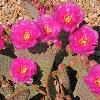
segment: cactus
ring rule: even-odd
[[[5,95],[6,97],[10,95],[14,92],[14,84],[10,81],[11,79],[9,71],[10,69],[10,63],[12,58],[8,57],[10,56],[1,55],[0,53],[0,91],[1,89],[0,93]]]
[[[16,50],[15,48],[15,52],[16,56],[20,57],[24,57],[27,58],[25,57],[35,60],[37,62],[39,67],[42,72],[42,76],[40,76],[42,78],[38,80],[42,81],[41,82],[41,85],[40,86],[46,87],[48,81],[48,77],[51,71],[53,65],[54,59],[55,61],[55,56],[58,50],[54,50],[53,48],[47,46],[42,44],[42,47],[41,45],[41,44],[37,46],[36,49],[38,49],[35,51],[31,49],[33,48],[31,48],[28,50],[24,50],[20,51],[22,50]],[[46,46],[47,48],[46,47],[47,50],[46,51],[41,51],[42,50],[44,50],[42,49]],[[32,95],[35,95],[33,94],[34,92],[34,88],[32,91]],[[39,50],[40,50],[39,52],[38,50]],[[37,54],[37,50],[38,52]],[[37,76],[39,77],[39,75]],[[31,88],[33,88],[32,86]]]
[[[77,79],[77,84],[76,85],[73,93],[74,97],[78,96],[80,99],[81,100],[96,100],[96,98],[89,89],[85,83],[83,79],[83,78],[88,72],[88,68],[90,67],[88,58],[83,59],[85,58],[81,55],[73,55],[73,53],[69,52],[67,57],[64,58],[63,63],[67,65],[67,66],[71,66],[73,69],[77,71],[77,77],[76,75]]]
[[[3,75],[9,79],[11,79],[9,72],[10,68],[10,63],[12,59],[11,57],[3,55],[0,54],[0,74]]]
[[[83,70],[82,72],[81,70],[80,77],[78,80],[76,87],[75,86],[74,96],[79,96],[80,100],[96,100],[96,98],[88,88],[83,79],[84,76],[87,72]]]
[[[8,100],[28,100],[28,97],[30,93],[30,90],[28,89],[19,89],[15,91],[11,96],[6,99]]]
[[[71,93],[70,86],[70,81],[68,75],[67,71],[68,73],[68,68],[67,70],[66,65],[62,64],[61,63],[58,67],[58,70],[52,72],[49,78],[48,83],[48,92],[51,100],[52,99],[56,99],[58,95],[62,95],[66,96],[66,94],[70,94]],[[66,93],[65,91],[66,89]]]
[[[86,74],[88,71],[89,65],[89,61],[87,57],[84,58],[82,55],[77,55],[72,53],[72,51],[67,51],[67,49],[65,53],[65,47],[64,45],[64,50],[61,50],[53,45],[52,44],[48,45],[43,43],[40,43],[35,46],[35,48],[31,48],[22,50],[17,50],[15,47],[13,51],[16,56],[12,57],[13,56],[9,57],[6,53],[6,56],[0,54],[0,93],[4,95],[7,100],[28,100],[35,96],[39,93],[43,94],[44,97],[45,95],[45,100],[52,99],[52,100],[56,100],[64,98],[67,98],[67,95],[69,95],[73,93],[74,97],[79,96],[80,100],[96,100],[96,98],[91,92],[88,88],[83,80],[83,78]],[[10,68],[10,64],[11,60],[16,57],[22,57],[29,58],[35,60],[38,64],[38,71],[37,76],[33,77],[33,83],[31,84],[22,84],[22,85],[17,83],[15,84],[10,84],[13,83],[9,72]],[[31,0],[21,0],[21,2],[16,2],[19,0],[13,1],[15,0],[8,0],[8,5],[6,1],[5,4],[6,5],[11,6],[12,5],[15,10],[12,14],[11,16],[14,15],[12,19],[10,19],[10,14],[9,16],[8,10],[4,9],[1,12],[0,23],[9,25],[13,24],[22,17],[30,19],[32,18],[37,19],[39,16],[39,12],[32,3],[28,3],[28,1],[33,1]],[[51,12],[52,10],[56,4],[63,2],[68,2],[70,1],[78,3],[84,10],[86,14],[86,17],[85,21],[91,26],[100,25],[100,24],[96,23],[99,18],[96,17],[100,15],[98,15],[91,17],[97,9],[95,8],[98,8],[98,13],[100,9],[100,3],[98,0],[92,1],[94,0],[54,0],[49,2],[48,0],[39,0],[39,3],[36,4],[36,6],[43,4],[42,6],[47,8],[47,15],[50,9]],[[76,71],[77,71],[77,83],[75,88],[74,91],[71,91],[71,85],[69,73],[70,73],[68,69],[69,66]],[[9,37],[10,37],[10,26],[7,26],[5,30],[8,36]],[[9,46],[12,45],[10,38],[7,42],[7,47],[11,47]],[[56,71],[52,71],[53,67],[57,67],[58,68]],[[67,45],[66,40],[63,39],[63,43]],[[64,60],[62,56],[66,56],[64,58]],[[63,60],[62,62],[59,60]],[[67,92],[64,91],[67,90]],[[61,58],[56,58],[59,57]]]
[[[21,5],[25,10],[28,15],[30,15],[30,17],[36,19],[39,15],[39,11],[35,8],[36,7],[31,4],[32,3],[27,3],[30,1],[28,0],[23,2],[22,1]]]

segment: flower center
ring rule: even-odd
[[[86,46],[88,41],[87,37],[83,37],[79,40],[79,44],[83,46]]]
[[[21,74],[26,74],[28,70],[28,67],[27,69],[24,65],[22,68],[21,66],[20,73]]]
[[[95,82],[98,87],[100,87],[100,77],[96,79]]]
[[[24,33],[22,38],[26,41],[30,39],[31,35],[29,32],[26,32]]]
[[[68,15],[65,15],[64,18],[65,23],[70,23],[72,20],[72,16]]]
[[[52,28],[48,26],[44,26],[44,32],[48,35],[52,33]]]

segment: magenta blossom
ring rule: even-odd
[[[1,50],[5,48],[5,44],[2,38],[0,36],[0,50]]]
[[[58,23],[59,22],[61,24],[62,28],[66,31],[73,32],[79,25],[83,20],[84,18],[84,13],[82,9],[74,3],[63,3],[59,5],[55,8],[54,15],[54,16]]]
[[[34,77],[37,73],[37,66],[35,62],[36,61],[30,60],[32,59],[20,58],[19,57],[15,59],[11,62],[11,66],[10,70],[13,81],[16,83],[18,82],[19,83],[31,83],[32,81],[31,77]]]
[[[100,95],[100,64],[96,64],[98,65],[93,66],[91,70],[89,71],[88,75],[84,77],[84,80],[90,89],[91,91],[92,92],[98,95]]]
[[[5,44],[3,40],[4,29],[0,24],[0,50],[4,49],[5,48]]]
[[[42,32],[41,37],[40,35],[40,39],[42,42],[46,42],[51,41],[56,39],[60,32],[61,28],[59,24],[55,21],[53,17],[48,15],[43,15],[45,16],[41,16],[38,20],[37,22]]]
[[[90,54],[94,53],[94,50],[95,48],[98,44],[98,39],[99,37],[97,32],[90,27],[86,25],[83,26],[79,29],[73,33],[72,34],[71,33],[69,37],[70,45],[70,46],[74,53],[81,54]]]
[[[41,34],[39,29],[37,25],[34,21],[30,20],[27,20],[23,19],[21,20],[13,26],[11,31],[12,35],[11,33],[11,39],[14,45],[17,49],[24,49],[29,48],[35,46],[36,42],[37,44],[37,39],[40,35]]]

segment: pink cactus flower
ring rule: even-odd
[[[21,20],[13,26],[11,31],[12,35],[11,33],[11,38],[12,42],[17,49],[28,49],[26,48],[34,47],[37,42],[37,38],[41,35],[41,33],[36,23],[37,22],[35,22],[31,20],[27,20],[23,19]]]
[[[98,65],[93,66],[89,72],[87,76],[84,77],[84,80],[93,94],[94,92],[96,95],[100,95],[100,64],[96,64]]]
[[[36,61],[34,61],[30,59],[22,58],[19,57],[15,59],[11,62],[11,66],[10,70],[12,78],[15,83],[31,83],[32,81],[31,77],[34,77],[37,73],[37,66],[35,62]]]
[[[38,24],[42,32],[40,39],[42,42],[46,42],[55,40],[59,34],[61,29],[60,25],[55,21],[53,17],[48,15],[43,15],[45,16],[41,16],[37,21]]]
[[[65,31],[73,32],[78,26],[79,28],[79,24],[82,23],[82,22],[84,18],[84,13],[82,9],[74,3],[63,3],[55,7],[54,16],[57,21],[58,22],[59,22],[64,30]]]
[[[5,48],[5,44],[2,38],[0,36],[0,50],[1,50]]]
[[[81,54],[88,55],[94,53],[94,50],[95,48],[98,44],[98,37],[99,39],[98,33],[89,26],[85,25],[83,26],[79,29],[73,33],[71,34],[70,34],[69,38],[70,44],[69,44],[73,52],[77,54]]]
[[[4,39],[3,34],[4,36],[4,30],[3,26],[0,25],[0,50],[4,49],[5,47]]]
[[[4,30],[4,29],[0,24],[0,37],[3,36]]]

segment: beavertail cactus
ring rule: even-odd
[[[76,87],[75,86],[74,96],[78,96],[80,99],[81,100],[98,100],[96,98],[88,88],[84,81],[83,77],[87,74],[87,72],[83,70],[82,72],[81,70],[80,77],[78,79]]]
[[[26,58],[36,60],[34,61],[38,62],[38,66],[39,70],[38,69],[37,76],[38,76],[36,80],[36,81],[32,81],[35,83],[36,82],[36,84],[39,84],[41,86],[46,87],[47,90],[48,78],[52,69],[53,63],[55,59],[55,57],[58,51],[56,47],[56,49],[54,49],[54,45],[52,48],[47,46],[46,44],[40,44],[42,43],[38,44],[35,48],[31,48],[27,50],[26,49],[24,50],[16,50],[15,48],[15,54],[19,57],[24,57]],[[28,88],[32,91],[29,92],[31,92],[30,97],[31,97],[38,93],[35,89],[31,89],[35,87],[30,86],[28,87],[26,88]],[[32,93],[35,92],[34,94]]]
[[[19,99],[24,100],[28,100],[29,94],[30,94],[30,90],[28,89],[18,89],[20,90],[16,90],[12,95],[7,98],[7,100],[21,100]]]
[[[65,90],[64,92],[64,87],[69,95],[71,93],[70,86],[70,82],[69,77],[67,71],[68,73],[68,69],[65,64],[61,64],[58,66],[58,70],[52,72],[50,75],[48,82],[48,92],[51,99],[57,99],[61,94],[63,99],[63,97],[67,97],[66,94]],[[54,77],[55,80],[53,80]]]
[[[97,100],[96,96],[100,94],[100,65],[95,61],[88,58],[95,55],[95,51],[99,48],[99,34],[94,30],[100,26],[91,28],[91,26],[85,25],[87,20],[87,16],[91,16],[93,13],[89,15],[88,12],[82,10],[81,7],[85,8],[83,3],[81,6],[80,2],[84,3],[83,0],[37,0],[1,0],[0,3],[0,44],[0,96],[2,95],[3,99],[12,100],[51,100],[49,99],[56,100],[73,100],[78,98],[81,100]],[[99,19],[100,15],[95,15],[97,16],[92,16],[94,21],[94,18]],[[79,2],[80,6],[79,6],[74,2]],[[98,49],[97,56],[100,53]],[[90,2],[90,10],[92,5]],[[87,10],[88,8],[86,5],[85,7]],[[89,3],[85,4],[89,6]],[[88,14],[85,17],[85,13]],[[29,2],[32,1],[33,4]],[[96,6],[95,8],[100,8]],[[92,7],[94,12],[94,7]],[[88,24],[92,25],[89,22]],[[27,17],[26,15],[27,12]],[[85,22],[84,19],[85,18]]]
[[[6,95],[6,97],[13,93],[15,89],[14,86],[14,84],[9,80],[7,80],[5,76],[1,75],[0,76],[0,86],[1,92],[0,93],[4,93],[2,94]]]
[[[0,54],[0,74],[3,75],[9,79],[11,79],[9,72],[10,68],[9,66],[12,59],[11,57],[3,55]]]
[[[40,69],[38,70],[41,70],[43,74],[44,79],[43,77],[42,80],[43,78],[42,83],[43,85],[47,83],[46,82],[45,78],[48,77],[48,76],[51,71],[53,64],[54,59],[55,61],[55,56],[58,51],[59,50],[54,50],[53,48],[49,47],[45,44],[40,44],[42,43],[38,44],[35,48],[31,48],[28,50],[22,50],[24,51],[20,50],[16,50],[15,48],[15,54],[19,57],[23,57],[32,59],[36,61],[37,63],[38,61],[38,65]]]

